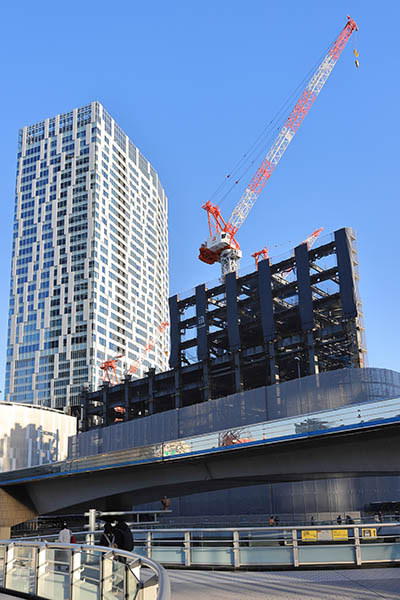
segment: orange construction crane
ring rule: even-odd
[[[119,381],[116,369],[117,364],[119,359],[125,355],[123,354],[119,354],[112,358],[103,362],[100,366],[100,368],[103,372],[102,381],[108,381],[111,386],[115,384],[118,385]]]
[[[268,249],[265,245],[264,248],[261,250],[252,254],[252,257],[256,258],[255,259],[256,271],[258,268],[258,263],[260,259],[261,255],[262,257],[262,259],[265,260],[267,259],[269,254],[268,251]]]
[[[309,250],[315,242],[318,237],[323,230],[323,226],[322,228],[317,229],[307,238],[302,242],[307,244]],[[263,246],[265,247],[261,250],[252,254],[255,259],[256,270],[257,270],[259,261],[261,256],[266,260],[269,256],[267,246]],[[292,273],[293,267],[282,273],[281,276],[286,277],[291,271]]]
[[[307,244],[307,248],[310,249],[317,239],[322,231],[323,231],[323,227],[317,229],[307,238],[301,243],[306,244]],[[282,272],[281,275],[285,280],[294,269],[294,267]]]
[[[146,358],[149,353],[155,346],[157,342],[165,331],[168,326],[169,326],[169,322],[162,322],[157,328],[155,335],[152,337],[150,337],[146,345],[142,350],[138,359],[133,362],[129,369],[128,373],[132,375],[136,373]]]
[[[159,339],[169,324],[168,322],[162,322],[157,328],[157,330],[154,336],[150,337],[146,345],[143,349],[138,359],[133,362],[129,369],[127,373],[131,375],[137,372],[140,367],[150,351],[152,350]],[[123,415],[125,414],[126,410],[124,406],[119,405],[114,407],[114,411]],[[123,421],[125,419],[116,417],[113,422]],[[118,379],[115,372],[115,376],[118,384]],[[114,366],[114,373],[115,371],[115,364]],[[109,363],[113,361],[107,361]],[[114,357],[117,359],[118,357]]]
[[[313,73],[305,88],[257,171],[236,205],[229,219],[225,220],[222,215],[219,206],[208,201],[202,207],[207,211],[209,236],[201,246],[199,252],[199,259],[208,264],[220,263],[223,279],[229,272],[237,272],[239,263],[242,253],[236,235],[245,220],[275,168],[284,154],[308,112],[324,86],[348,41],[353,33],[358,30],[356,23],[348,15],[346,25],[331,46],[321,62]]]

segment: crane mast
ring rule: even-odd
[[[237,271],[240,259],[242,254],[235,235],[245,220],[275,168],[285,152],[309,110],[321,91],[348,41],[352,33],[358,29],[356,23],[348,16],[348,20],[345,26],[311,77],[307,85],[271,147],[234,209],[228,221],[224,220],[218,206],[208,201],[202,207],[207,211],[210,236],[200,248],[199,259],[208,264],[221,263],[222,278],[229,272]]]

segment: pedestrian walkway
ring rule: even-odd
[[[300,571],[235,572],[180,570],[167,570],[171,583],[172,600],[244,600],[305,600],[400,600],[400,569],[395,567],[384,568]]]

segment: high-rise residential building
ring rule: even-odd
[[[169,338],[167,329],[151,350],[144,350],[161,323],[168,320],[168,238],[167,199],[155,170],[99,102],[94,103],[20,129],[19,137],[14,222],[5,400],[44,405],[58,408],[78,402],[80,390],[87,383],[95,390],[100,382],[102,362],[119,354],[118,370],[120,375],[135,361],[141,359],[143,363],[134,376],[141,376],[147,369],[167,370]]]

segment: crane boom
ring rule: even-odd
[[[237,270],[238,262],[241,256],[240,248],[234,236],[247,217],[250,211],[279,161],[282,157],[309,110],[321,91],[338,59],[353,32],[358,29],[356,23],[348,15],[348,20],[344,28],[330,48],[320,64],[314,72],[303,92],[264,159],[233,211],[227,223],[222,219],[220,209],[209,201],[202,207],[207,211],[209,220],[210,238],[201,246],[199,258],[208,263],[221,262],[222,276],[231,271]]]

